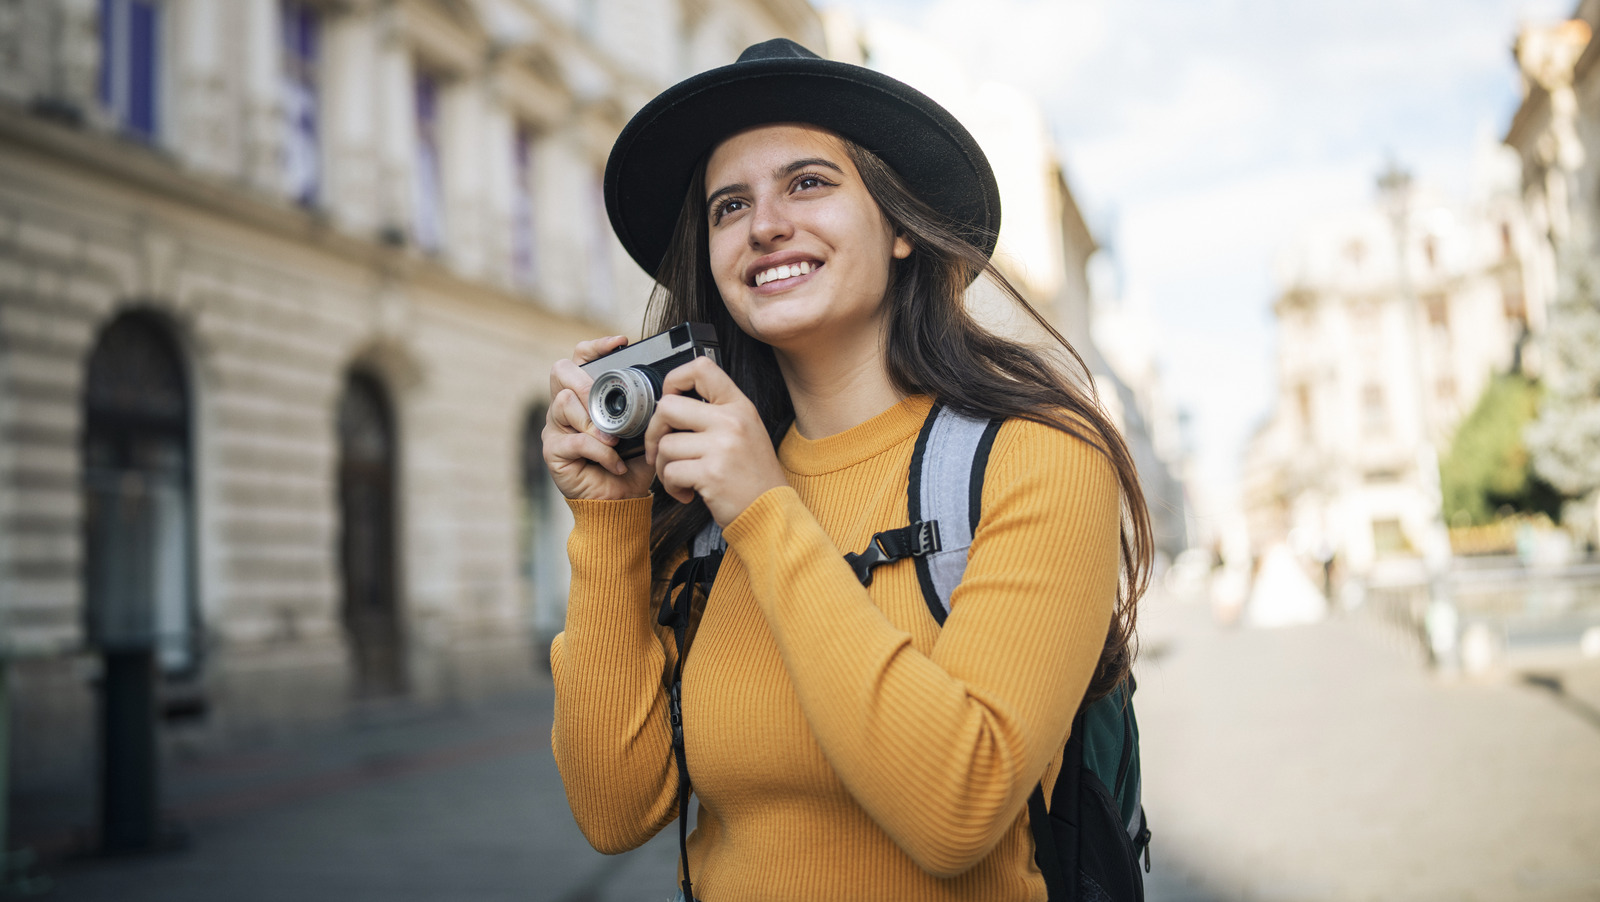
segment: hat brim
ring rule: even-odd
[[[993,252],[1000,223],[999,191],[992,169],[975,139],[948,111],[915,89],[873,70],[836,61],[807,58],[747,60],[696,75],[664,91],[639,111],[622,131],[610,154],[604,180],[605,205],[614,230],[629,255],[648,273],[655,277],[666,253],[695,166],[702,157],[728,137],[752,127],[779,122],[805,122],[837,132],[875,154],[900,175],[920,199],[948,218],[968,241],[988,255]]]

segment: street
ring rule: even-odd
[[[1600,662],[1573,660],[1530,681],[1515,674],[1443,681],[1429,674],[1413,640],[1367,613],[1347,614],[1314,626],[1252,631],[1215,626],[1204,605],[1153,598],[1144,610],[1138,694],[1146,804],[1154,834],[1149,900],[1600,900]],[[53,902],[245,902],[291,899],[303,902],[551,900],[555,902],[664,902],[673,893],[677,836],[669,830],[638,851],[610,859],[590,850],[570,818],[549,749],[550,697],[548,687],[471,710],[400,714],[281,744],[171,764],[166,780],[170,809],[189,834],[187,849],[145,858],[56,862],[45,869]]]

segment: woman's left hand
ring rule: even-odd
[[[662,395],[644,436],[645,455],[667,493],[680,502],[690,503],[698,492],[718,524],[725,526],[738,517],[754,500],[769,489],[788,484],[765,427],[756,408],[731,379],[710,358],[702,357],[674,369],[663,382]],[[700,399],[686,396],[692,390]]]

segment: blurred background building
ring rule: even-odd
[[[0,631],[9,658],[14,791],[24,832],[31,813],[73,825],[93,822],[92,812],[27,802],[96,783],[96,761],[124,762],[135,772],[163,741],[233,742],[347,714],[380,711],[396,697],[429,704],[476,697],[530,681],[563,617],[565,509],[551,496],[538,447],[551,363],[581,338],[636,330],[650,283],[615,243],[602,206],[601,175],[612,140],[632,111],[675,79],[732,60],[747,43],[779,35],[822,47],[821,19],[801,0],[74,0],[0,2]],[[111,775],[99,794],[142,793],[137,776]],[[138,723],[151,706],[163,716],[159,734]]]
[[[1277,405],[1248,450],[1244,487],[1253,541],[1261,548],[1290,540],[1306,557],[1338,557],[1351,574],[1367,575],[1380,557],[1421,556],[1437,538],[1435,524],[1440,508],[1439,455],[1495,374],[1528,372],[1535,327],[1542,325],[1542,306],[1528,307],[1527,236],[1521,233],[1514,185],[1496,184],[1496,155],[1488,153],[1480,198],[1461,207],[1421,192],[1398,170],[1391,171],[1372,208],[1346,220],[1329,222],[1287,253],[1279,265],[1282,288],[1274,307],[1278,340]]]
[[[1320,222],[1282,255],[1274,314],[1278,342],[1276,405],[1247,448],[1242,491],[1254,555],[1288,547],[1327,593],[1359,605],[1367,589],[1387,590],[1396,616],[1425,632],[1434,658],[1452,668],[1459,653],[1469,670],[1484,670],[1517,645],[1600,646],[1592,604],[1600,503],[1600,285],[1595,268],[1600,202],[1600,52],[1592,38],[1600,19],[1600,2],[1582,0],[1568,20],[1524,26],[1514,43],[1523,96],[1501,144],[1479,147],[1470,197],[1451,201],[1391,161],[1365,210]]]
[[[1072,346],[1086,366],[1099,399],[1128,442],[1146,494],[1162,567],[1195,540],[1184,477],[1189,462],[1177,408],[1166,397],[1147,324],[1121,315],[1116,280],[1090,275],[1116,269],[1108,251],[1097,241],[1068,182],[1066,160],[1054,140],[1040,104],[1020,87],[979,79],[965,69],[956,54],[921,32],[886,18],[858,19],[838,7],[824,14],[830,57],[875,68],[918,88],[953,112],[973,133],[994,168],[1002,199],[1002,224],[994,260],[998,269]],[[1046,343],[1047,337],[987,279],[980,279],[969,293],[969,305],[992,328],[1030,342]]]

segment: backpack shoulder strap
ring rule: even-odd
[[[939,552],[915,558],[917,571],[924,598],[937,623],[942,625],[948,615],[951,595],[964,574],[968,553],[981,513],[982,489],[987,460],[1002,419],[983,420],[962,414],[941,404],[935,404],[925,422],[913,452],[908,481],[908,513],[910,522],[937,521],[940,544]]]
[[[719,524],[712,518],[696,535],[692,543],[691,552],[691,557],[707,557],[717,552],[726,551],[727,544]]]
[[[677,766],[679,838],[682,880],[680,885],[684,899],[694,899],[687,854],[687,834],[692,783],[687,766],[681,703],[682,676],[689,645],[688,636],[694,595],[697,589],[709,593],[727,546],[720,526],[712,519],[692,540],[689,557],[681,563],[671,579],[658,615],[658,622],[673,629],[677,653],[675,661],[663,681],[669,692],[669,717],[672,730],[672,747]]]

